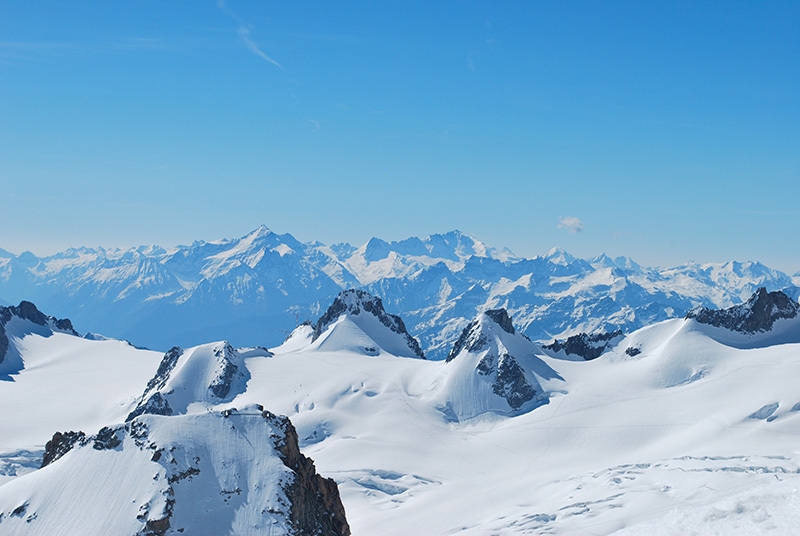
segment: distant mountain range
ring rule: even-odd
[[[317,318],[343,289],[362,289],[381,297],[388,313],[400,315],[428,359],[443,359],[467,324],[482,311],[504,308],[513,316],[520,332],[535,341],[549,342],[581,333],[630,332],[645,325],[682,316],[696,308],[724,308],[743,303],[761,286],[770,291],[781,290],[794,300],[800,295],[799,279],[756,262],[692,263],[670,268],[646,268],[626,257],[579,259],[558,248],[536,258],[519,258],[509,251],[493,248],[457,231],[394,242],[374,238],[363,245],[302,243],[289,234],[277,234],[262,226],[243,237],[174,247],[142,246],[130,249],[74,248],[44,258],[28,252],[16,255],[0,250],[0,304],[11,305],[26,299],[60,317],[69,317],[77,327],[128,340],[137,345],[165,351],[176,344],[186,347],[225,338],[240,346],[277,345],[301,322]]]

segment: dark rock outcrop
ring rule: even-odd
[[[218,361],[221,365],[222,369],[216,377],[212,381],[208,387],[217,398],[223,399],[229,394],[234,376],[238,370],[238,366],[234,364],[231,358],[235,351],[229,344],[224,347],[215,349],[214,354]]]
[[[175,346],[165,353],[153,378],[148,381],[144,392],[139,402],[136,407],[126,418],[126,423],[138,416],[144,414],[172,415],[173,411],[168,402],[158,390],[164,387],[172,371],[175,367],[179,359],[183,354],[183,349],[177,346]]]
[[[316,323],[312,337],[312,342],[316,340],[324,333],[326,329],[344,314],[356,316],[365,312],[374,315],[382,324],[393,332],[403,336],[407,345],[416,357],[425,359],[424,354],[417,340],[409,334],[403,321],[399,316],[386,313],[381,299],[362,290],[350,289],[342,292],[335,298],[332,304]]]
[[[800,310],[800,304],[794,301],[782,291],[767,292],[766,288],[760,287],[746,303],[720,310],[702,308],[689,312],[685,318],[689,319],[693,318],[700,323],[724,328],[729,330],[747,334],[761,333],[770,331],[777,320],[795,318]]]
[[[496,322],[502,329],[508,333],[513,335],[515,332],[511,319],[507,312],[505,308],[499,308],[501,309],[487,310],[484,314]]]
[[[350,529],[346,520],[344,507],[341,501],[337,485],[332,479],[323,477],[316,473],[313,461],[300,453],[297,432],[288,417],[278,416],[268,411],[263,411],[262,416],[269,422],[284,432],[284,438],[276,445],[283,463],[295,473],[295,479],[283,489],[291,502],[290,513],[290,522],[298,535],[350,535]]]
[[[502,354],[498,361],[496,378],[492,385],[494,393],[506,399],[510,407],[514,409],[518,409],[525,403],[533,399],[536,394],[536,390],[528,383],[523,370],[515,358],[507,354]]]
[[[576,355],[581,357],[585,360],[591,360],[600,356],[612,344],[623,337],[622,331],[618,330],[612,332],[591,334],[583,333],[569,337],[565,340],[555,340],[551,345],[542,345],[543,348],[557,352],[563,350],[568,354]]]
[[[51,439],[46,443],[42,463],[40,467],[44,467],[58,459],[68,452],[77,444],[86,444],[87,440],[84,432],[77,432],[72,431],[64,433],[56,432]]]

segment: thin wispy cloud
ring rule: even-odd
[[[321,126],[321,125],[320,121],[312,119],[309,119],[309,123],[310,121],[314,126],[314,130],[311,132],[316,132],[320,130]]]
[[[250,36],[250,32],[249,25],[229,8],[224,0],[217,0],[217,7],[221,10],[228,16],[237,22],[239,25],[237,32],[245,46],[252,52],[259,57],[281,69],[285,68],[277,61],[268,55],[254,42]]]
[[[559,229],[563,229],[575,234],[582,232],[584,228],[584,224],[581,220],[576,217],[571,216],[568,216],[560,218],[558,226]]]

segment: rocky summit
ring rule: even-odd
[[[686,319],[693,319],[702,324],[706,324],[742,333],[749,334],[761,333],[770,331],[777,320],[795,318],[800,310],[800,304],[792,299],[783,292],[779,291],[768,292],[766,288],[760,287],[746,303],[720,310],[704,308],[688,312]]]

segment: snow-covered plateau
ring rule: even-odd
[[[442,359],[423,359],[412,328],[391,305],[361,290],[341,291],[315,323],[301,324],[278,346],[237,348],[223,340],[159,353],[101,337],[80,338],[70,323],[47,316],[31,304],[2,308],[0,316],[0,534],[157,534],[354,534],[358,535],[617,534],[800,534],[800,389],[800,307],[793,296],[758,288],[733,305],[692,309],[685,317],[664,320],[603,340],[600,356],[584,359],[560,347],[546,349],[532,341],[505,307],[485,307],[461,325]],[[298,485],[314,480],[314,487],[298,495]]]

